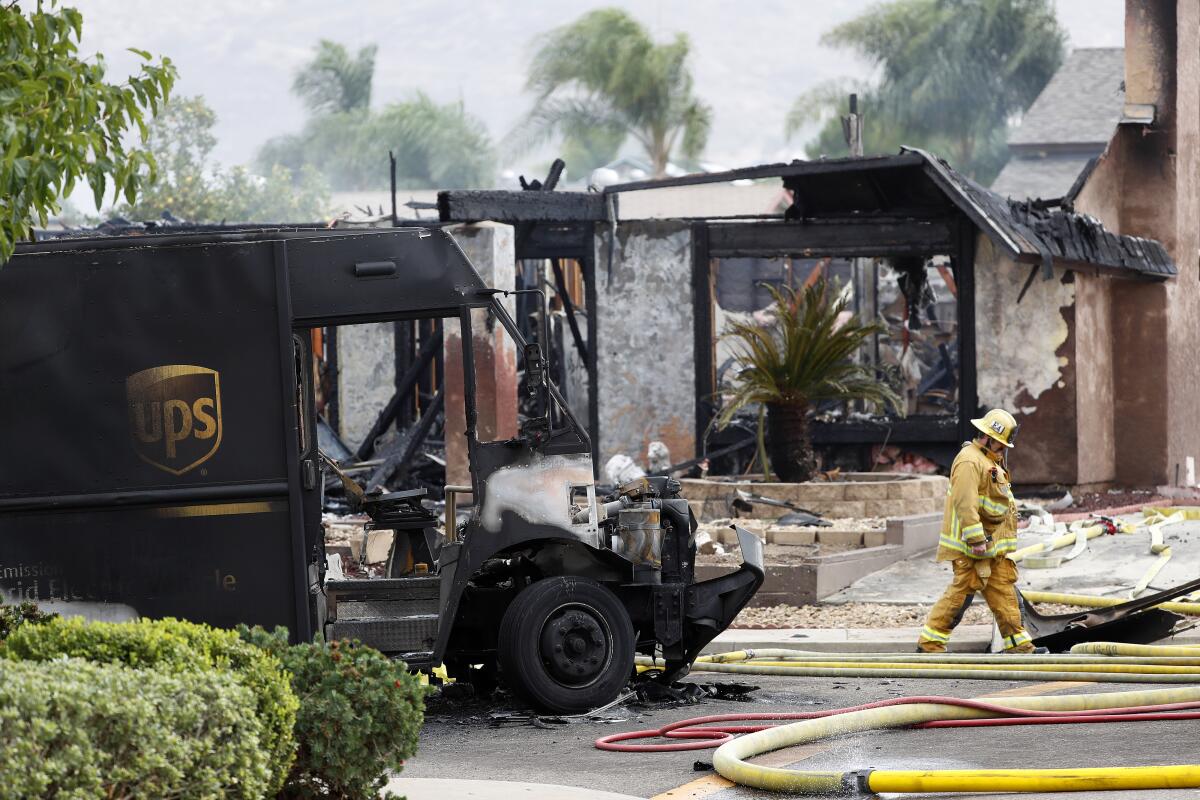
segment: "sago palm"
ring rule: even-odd
[[[773,323],[765,325],[743,322],[730,322],[723,336],[734,341],[734,356],[740,368],[733,391],[718,417],[718,425],[727,425],[739,410],[756,403],[766,409],[765,449],[774,470],[784,481],[804,481],[811,478],[815,467],[809,429],[809,415],[818,402],[862,400],[877,406],[899,406],[899,398],[889,385],[878,378],[873,367],[857,362],[855,356],[870,337],[884,329],[878,323],[864,323],[853,317],[842,319],[847,303],[835,297],[823,281],[803,290],[769,288],[775,301]],[[760,415],[760,457],[764,445]]]

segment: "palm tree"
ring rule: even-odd
[[[526,88],[538,96],[531,112],[510,136],[510,145],[522,149],[559,133],[570,142],[595,141],[598,133],[611,143],[614,152],[627,137],[633,137],[646,153],[656,176],[663,176],[674,153],[693,159],[699,156],[706,143],[711,121],[711,109],[693,94],[693,80],[688,63],[691,42],[681,33],[668,43],[656,44],[643,26],[621,9],[597,9],[547,34],[531,65]]]
[[[321,40],[312,59],[296,73],[293,83],[293,91],[304,100],[310,111],[315,114],[358,111],[368,109],[370,102],[377,45],[369,45],[359,49],[356,55],[352,56],[344,45],[327,40]]]
[[[1029,107],[1061,64],[1065,48],[1065,33],[1057,21],[1052,0],[894,0],[872,6],[857,17],[832,29],[822,37],[822,44],[851,49],[878,68],[877,84],[857,87],[867,116],[866,153],[896,152],[896,142],[923,147],[946,155],[956,167],[982,183],[989,183],[1007,160],[1006,131],[1009,121]],[[826,123],[808,149],[812,154],[845,154],[837,113],[844,111],[846,90],[834,82],[811,91],[797,100],[784,127],[787,135],[819,115]]]
[[[747,322],[731,322],[724,335],[735,341],[735,357],[740,368],[733,392],[718,417],[718,424],[725,427],[740,410],[752,404],[760,404],[759,449],[766,476],[771,475],[763,455],[769,456],[769,463],[784,481],[795,482],[810,480],[816,467],[809,432],[809,415],[816,402],[862,400],[875,405],[899,406],[900,399],[887,383],[880,381],[871,367],[854,360],[864,342],[883,329],[877,323],[863,324],[848,313],[845,299],[832,299],[824,280],[799,292],[790,288],[770,288],[774,301],[775,324],[759,325]],[[763,435],[763,408],[766,416],[766,436]]]

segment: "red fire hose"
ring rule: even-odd
[[[1013,708],[981,701],[939,696],[913,696],[886,700],[850,707],[811,712],[722,714],[697,717],[671,723],[660,728],[613,734],[596,739],[595,745],[598,749],[619,752],[668,752],[706,749],[716,747],[733,738],[735,734],[752,733],[776,726],[772,725],[730,725],[724,723],[772,720],[778,722],[798,721],[887,706],[923,703],[933,703],[977,709],[1005,715],[997,718],[932,721],[913,726],[919,728],[969,727],[996,725],[1053,724],[1144,721],[1182,719],[1200,719],[1200,712],[1172,713],[1200,708],[1200,702],[1189,702],[1080,711],[1041,711]],[[633,744],[624,742],[654,738],[692,740],[655,744]]]

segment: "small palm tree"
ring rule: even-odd
[[[770,288],[775,304],[775,322],[769,326],[733,321],[723,335],[735,341],[735,357],[740,367],[733,393],[718,417],[718,424],[725,427],[739,410],[758,403],[766,413],[766,437],[763,433],[761,409],[759,432],[760,462],[765,454],[781,479],[791,482],[809,481],[815,469],[809,429],[809,415],[816,402],[862,400],[872,404],[899,406],[900,399],[889,385],[878,378],[872,367],[856,362],[855,356],[870,337],[884,329],[876,323],[865,324],[852,317],[845,319],[846,301],[832,298],[824,281],[802,290]]]
[[[627,136],[637,141],[653,166],[655,177],[663,176],[674,153],[697,159],[705,146],[711,123],[711,109],[694,95],[692,74],[688,65],[690,41],[680,33],[670,43],[655,43],[647,30],[622,9],[603,8],[585,14],[574,22],[548,32],[532,61],[526,88],[538,96],[528,116],[509,136],[509,147],[516,149],[528,148],[558,133],[575,145],[589,143],[615,155]]]

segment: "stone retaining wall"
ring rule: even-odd
[[[887,532],[877,532],[885,538],[884,543],[874,537],[859,549],[808,558],[798,564],[765,564],[766,580],[749,604],[753,606],[796,605],[815,603],[849,586],[861,578],[916,553],[928,550],[936,545],[941,521],[941,513],[888,520]],[[731,566],[696,564],[696,580],[707,580],[732,572]]]
[[[899,517],[942,512],[949,479],[942,476],[913,475],[896,473],[845,473],[842,480],[799,483],[784,483],[741,480],[682,479],[682,493],[699,519],[708,520],[730,517],[730,501],[739,489],[754,494],[791,503],[830,518]],[[787,512],[786,508],[757,503],[751,512],[739,512],[740,516],[752,518],[776,518]]]

